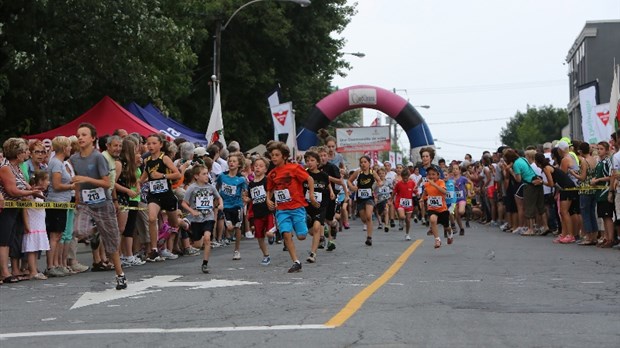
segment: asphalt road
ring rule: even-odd
[[[211,274],[200,273],[201,256],[196,256],[126,269],[129,287],[126,291],[114,291],[113,272],[89,272],[74,276],[0,286],[0,347],[302,347],[620,347],[620,251],[573,245],[554,245],[549,237],[523,237],[504,233],[495,228],[473,224],[464,237],[456,237],[454,244],[434,250],[432,237],[427,237],[423,226],[414,225],[413,241],[405,241],[403,233],[393,229],[388,233],[375,231],[373,247],[364,246],[365,235],[358,220],[352,223],[352,228],[339,234],[335,252],[320,250],[317,264],[304,264],[302,273],[287,274],[291,261],[280,245],[271,246],[272,264],[267,267],[260,266],[261,254],[255,240],[242,240],[240,261],[232,261],[232,247],[214,249],[210,260]],[[300,258],[305,259],[310,240],[297,243]],[[84,249],[79,258],[89,264],[89,255]]]

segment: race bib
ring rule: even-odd
[[[230,185],[226,184],[222,184],[221,191],[224,194],[230,196],[235,196],[237,192],[237,186]]]
[[[446,197],[447,201],[449,199],[453,199],[455,196],[455,192],[451,191],[447,191],[446,193]]]
[[[153,194],[161,193],[166,192],[169,190],[168,185],[168,183],[166,179],[158,179],[160,180],[155,180],[149,181],[149,185],[150,193]]]
[[[315,190],[314,194],[315,200],[319,203],[323,202],[322,201],[322,196],[323,196],[322,192],[316,192]],[[305,194],[306,201],[310,202],[309,191],[306,191],[306,196]]]
[[[208,210],[213,209],[214,198],[211,194],[206,196],[197,196],[195,201],[196,209],[199,210]]]
[[[383,187],[379,188],[378,192],[381,194],[390,194],[391,192],[390,188],[388,187]]]
[[[366,199],[372,197],[372,192],[370,188],[365,188],[363,189],[359,189],[358,192],[358,197],[362,199]]]
[[[413,205],[413,199],[401,198],[399,204],[401,207],[406,208],[411,208]]]
[[[99,187],[99,188],[87,190],[82,190],[82,200],[84,203],[89,205],[104,202],[106,199],[105,191],[103,188]]]
[[[456,192],[456,195],[457,199],[460,199],[464,198],[463,192],[459,190],[459,191]]]
[[[429,208],[441,208],[443,205],[443,198],[440,196],[429,196],[427,199],[427,204]]]
[[[250,194],[254,202],[256,202],[260,200],[262,201],[266,196],[266,192],[264,186],[255,186],[257,187],[253,187],[250,191]]]
[[[282,190],[276,190],[274,193],[274,195],[276,203],[286,203],[292,201],[290,193],[288,189],[284,189]]]

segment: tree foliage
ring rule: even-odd
[[[25,0],[2,2],[0,14],[0,121],[4,126],[0,131],[0,138],[43,131],[59,126],[83,113],[107,94],[123,105],[132,101],[140,103],[155,102],[168,111],[169,115],[198,130],[206,130],[209,117],[213,47],[212,39],[217,23],[221,23],[248,0]],[[293,100],[299,125],[316,102],[329,93],[331,80],[335,74],[343,74],[349,67],[339,52],[344,44],[343,39],[334,38],[349,22],[355,10],[343,0],[313,1],[311,6],[302,8],[292,3],[269,1],[252,4],[238,13],[222,34],[221,57],[221,90],[226,139],[240,139],[244,148],[263,142],[272,134],[271,120],[265,95],[278,83],[283,87],[283,101]]]
[[[561,138],[561,131],[568,123],[568,114],[566,109],[554,108],[553,106],[531,107],[528,105],[525,113],[518,111],[502,129],[500,136],[502,143],[508,146],[518,149],[523,149],[530,145],[535,145]]]

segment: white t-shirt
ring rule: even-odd
[[[421,181],[422,177],[421,175],[411,174],[409,178],[415,183],[418,194],[421,195],[422,193],[422,184],[420,184],[420,179]]]
[[[388,171],[390,172],[386,172],[386,180],[390,185],[394,184],[394,182],[396,178],[397,175],[396,174],[394,171]]]

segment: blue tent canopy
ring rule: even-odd
[[[200,133],[173,119],[166,116],[156,107],[150,103],[143,108],[152,115],[158,118],[163,122],[167,124],[174,129],[184,134],[191,136],[195,138],[203,139],[203,141],[206,141],[205,132]]]
[[[183,138],[194,144],[207,145],[208,142],[203,134],[192,131],[188,133],[178,128],[170,121],[174,121],[165,117],[162,114],[161,117],[154,115],[136,103],[133,102],[126,106],[126,109],[134,115],[150,125],[159,131],[172,138]]]

